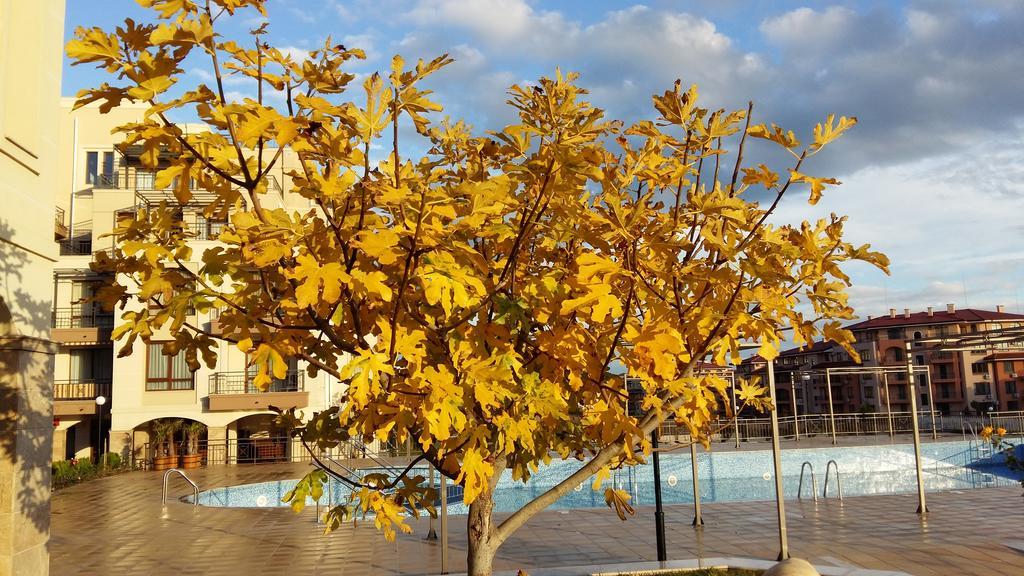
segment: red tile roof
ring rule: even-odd
[[[981,359],[984,362],[989,362],[1009,360],[1024,360],[1024,351],[1009,351],[1007,352],[998,352],[990,354]]]
[[[1024,321],[1024,315],[1011,313],[971,309],[961,309],[951,314],[944,310],[934,311],[930,317],[927,312],[919,312],[911,313],[909,318],[898,312],[894,318],[888,315],[878,317],[847,326],[846,329],[854,331],[902,326],[959,323],[974,323],[992,321],[1009,320]]]
[[[782,357],[826,352],[837,345],[831,341],[823,341],[815,342],[809,346],[796,347],[780,352],[779,356]]]

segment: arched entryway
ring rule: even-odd
[[[169,417],[162,417],[143,422],[132,430],[132,455],[136,465],[155,470],[162,470],[179,467],[189,469],[205,465],[209,459],[207,447],[207,426],[201,422],[189,418]]]
[[[256,463],[290,461],[295,455],[296,449],[292,440],[286,433],[274,424],[275,414],[268,413],[243,416],[227,426],[229,463]]]

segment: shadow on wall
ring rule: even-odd
[[[10,509],[3,509],[0,513],[13,513],[24,520],[12,522],[11,529],[20,532],[31,527],[20,522],[28,522],[39,532],[45,534],[49,528],[52,443],[52,356],[42,353],[28,353],[5,344],[0,344],[0,479],[5,485],[0,490],[11,489],[14,500]],[[7,242],[0,241],[0,343],[20,336],[19,326],[48,324],[51,304],[47,299],[38,299],[23,289],[22,270],[30,264],[30,254]],[[7,221],[0,221],[0,238],[11,238],[13,232]],[[18,533],[16,537],[25,538],[26,534]]]

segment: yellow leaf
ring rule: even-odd
[[[379,271],[364,272],[362,269],[354,268],[351,272],[351,277],[359,288],[365,293],[369,295],[375,295],[387,302],[391,301],[393,297],[393,290],[386,283],[387,277],[383,272]]]
[[[382,265],[390,265],[395,263],[401,255],[401,251],[398,249],[399,235],[392,229],[386,228],[370,231],[365,231],[360,234],[357,243],[360,248],[369,256],[375,259]]]
[[[801,173],[794,170],[790,170],[790,177],[793,182],[801,182],[808,183],[811,188],[811,193],[808,202],[812,205],[816,204],[819,200],[821,196],[826,184],[837,185],[842,183],[834,178],[818,178],[809,176]]]
[[[857,124],[857,117],[840,117],[838,124],[834,124],[835,114],[830,114],[824,124],[820,123],[815,125],[813,148],[820,149],[837,138],[850,128]]]

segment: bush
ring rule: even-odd
[[[117,470],[121,468],[123,463],[120,454],[114,452],[110,452],[105,455],[106,463],[106,468],[109,470]]]
[[[106,468],[92,462],[91,459],[73,459],[69,461],[57,461],[52,463],[52,488],[58,489],[95,478],[111,474],[128,471],[131,469],[118,453],[111,452],[104,455]]]

